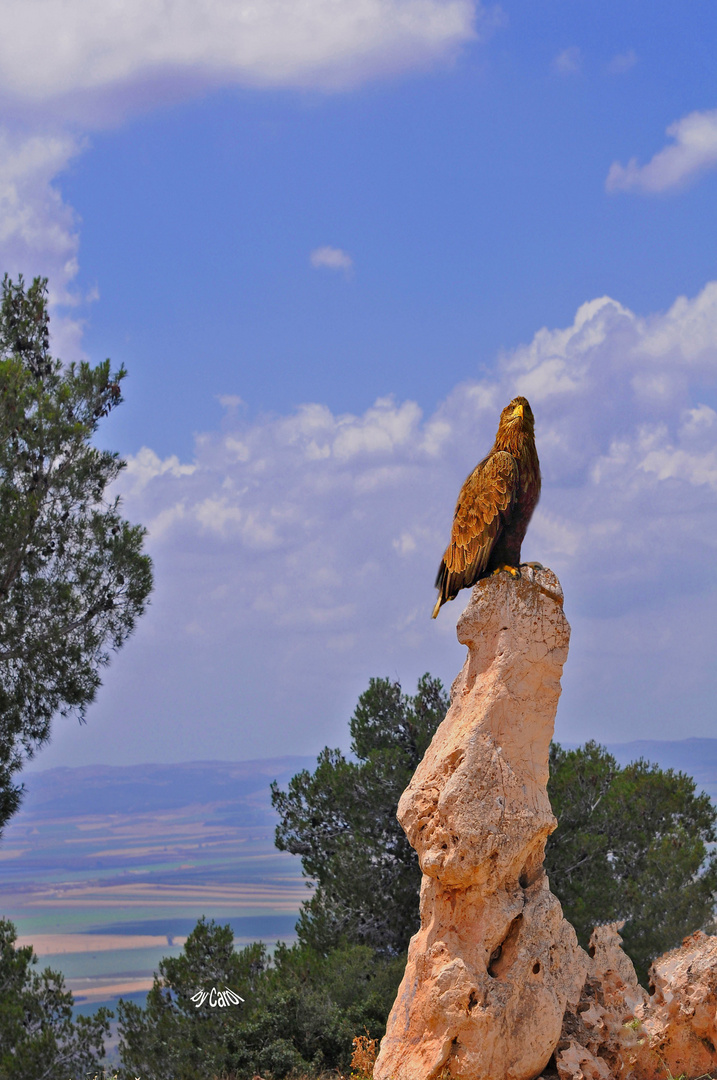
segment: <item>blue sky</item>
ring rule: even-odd
[[[484,7],[468,0],[267,0],[258,9],[227,0],[126,3],[113,9],[57,0],[13,1],[0,53],[0,241],[5,269],[50,276],[57,354],[126,363],[126,403],[109,420],[100,438],[130,461],[121,485],[128,517],[148,524],[158,583],[150,612],[110,669],[86,728],[62,720],[35,765],[265,756],[345,743],[346,720],[371,674],[399,677],[408,689],[425,669],[450,682],[463,658],[453,635],[462,597],[432,623],[433,581],[460,481],[491,444],[500,409],[517,390],[527,393],[535,412],[545,488],[523,551],[559,572],[574,633],[557,725],[560,738],[612,740],[714,734],[717,492],[717,96],[714,73],[717,12],[711,3],[510,2]]]

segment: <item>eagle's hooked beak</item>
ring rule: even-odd
[[[513,412],[513,416],[522,418],[524,412],[522,404],[517,404],[514,408]]]

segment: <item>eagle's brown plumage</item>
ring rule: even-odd
[[[521,547],[531,516],[539,498],[541,484],[539,462],[534,440],[534,417],[527,399],[519,395],[502,411],[494,446],[468,477],[461,489],[456,506],[450,542],[444,554],[436,580],[439,596],[433,612],[434,619],[443,603],[454,598],[462,588],[470,587],[502,566],[519,568]]]

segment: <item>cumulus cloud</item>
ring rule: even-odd
[[[717,166],[717,110],[693,112],[667,127],[667,134],[674,141],[661,150],[645,165],[640,165],[635,157],[625,166],[616,161],[611,165],[606,182],[606,189],[611,192],[618,191],[634,191],[651,194],[680,188],[697,176]]]
[[[568,327],[546,328],[501,360],[492,378],[460,385],[428,416],[413,402],[382,398],[361,414],[338,414],[315,402],[291,413],[252,420],[236,412],[197,440],[195,458],[187,463],[143,449],[120,479],[128,516],[148,523],[159,582],[151,613],[139,630],[136,660],[124,659],[122,686],[109,682],[113,713],[120,713],[129,749],[133,722],[148,754],[148,733],[191,716],[177,737],[185,757],[202,731],[196,755],[308,752],[342,741],[353,702],[372,674],[398,676],[409,686],[427,669],[450,681],[463,660],[452,630],[467,593],[431,621],[434,579],[461,482],[493,441],[500,407],[521,391],[533,404],[544,482],[543,495],[524,544],[524,557],[548,564],[561,576],[574,635],[562,709],[572,738],[667,735],[671,710],[694,711],[696,727],[683,726],[685,734],[699,734],[702,704],[715,692],[710,643],[717,629],[715,563],[717,535],[717,281],[693,298],[678,298],[667,312],[642,317],[608,296],[582,304]],[[236,716],[229,726],[216,717]],[[125,678],[130,661],[136,678]]]
[[[78,238],[73,211],[62,200],[52,182],[80,149],[75,140],[66,135],[38,135],[22,137],[0,130],[0,249],[3,265],[19,269],[29,254],[40,259],[46,269],[52,269],[55,286],[62,289],[75,275]]]
[[[558,74],[565,75],[571,75],[579,73],[582,67],[582,59],[581,50],[576,46],[570,46],[558,54],[553,61],[553,68]]]
[[[348,253],[341,249],[328,246],[324,246],[313,250],[310,254],[309,260],[310,264],[313,268],[319,269],[323,268],[336,271],[341,271],[348,276],[351,274],[353,267],[353,259]]]
[[[206,0],[200,6],[192,0],[130,0],[122,4],[88,4],[81,0],[8,0],[4,8],[4,32],[0,41],[0,91],[9,101],[32,103],[62,102],[88,116],[90,111],[114,106],[140,105],[141,96],[160,94],[162,82],[186,83],[191,87],[235,83],[252,86],[315,86],[332,89],[348,87],[372,77],[431,62],[476,36],[483,12],[476,0],[264,0],[255,6],[228,0]]]
[[[81,343],[82,323],[57,307],[75,306],[79,298],[72,286],[78,269],[77,256],[79,244],[78,225],[74,211],[63,200],[54,183],[56,178],[82,149],[82,141],[65,133],[22,134],[0,128],[0,265],[13,278],[22,272],[29,281],[36,275],[46,276],[49,280],[52,321],[53,349],[66,359],[78,359],[82,354]]]
[[[126,466],[126,474],[130,481],[133,490],[137,491],[142,489],[152,480],[159,476],[165,476],[178,477],[190,475],[195,471],[195,466],[190,464],[186,465],[181,465],[178,458],[175,454],[163,460],[152,450],[145,447],[129,459]]]

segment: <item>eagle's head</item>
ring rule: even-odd
[[[502,410],[496,439],[496,443],[514,454],[519,444],[523,443],[526,436],[530,439],[534,438],[534,416],[528,400],[522,396],[517,396]]]
[[[522,396],[517,396],[501,411],[500,426],[502,428],[508,426],[512,428],[518,428],[534,430],[534,416],[528,400]]]

